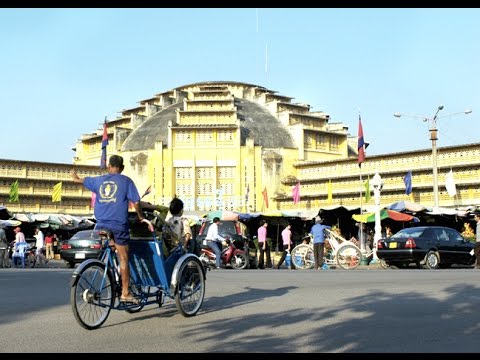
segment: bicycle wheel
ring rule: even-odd
[[[177,308],[183,316],[188,317],[196,315],[203,302],[205,291],[205,278],[203,270],[203,266],[198,258],[190,257],[185,260],[180,267],[178,274],[177,286],[175,294],[175,300]]]
[[[114,284],[110,271],[105,275],[105,264],[95,262],[85,266],[77,276],[75,281],[71,288],[70,299],[74,315],[78,323],[83,327],[89,330],[99,328],[106,320],[113,305],[115,292],[113,288]]]
[[[356,268],[359,266],[362,256],[361,252],[359,248],[353,245],[345,245],[347,246],[342,246],[338,249],[337,254],[337,264],[342,268],[347,270]]]
[[[300,244],[293,249],[291,253],[291,258],[293,263],[297,269],[312,269],[314,266],[314,256],[312,247],[306,244]]]

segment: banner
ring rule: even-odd
[[[9,195],[9,201],[12,202],[19,202],[19,192],[18,183],[18,179],[13,183],[12,183],[10,188]]]
[[[454,197],[455,196],[457,192],[456,189],[456,185],[454,180],[452,168],[449,173],[446,174],[445,179],[445,186],[448,193],[450,197]]]
[[[332,188],[332,184],[330,179],[327,185],[327,204],[331,204],[333,200]]]
[[[266,208],[270,207],[269,206],[268,201],[268,199],[267,189],[266,186],[262,192],[264,203]]]
[[[371,192],[369,182],[369,175],[367,179],[367,180],[364,185],[365,185],[365,202],[368,202],[370,200],[371,196]]]
[[[296,204],[300,202],[300,182],[299,182],[293,187],[292,191],[292,195],[294,204]]]
[[[59,202],[61,201],[62,183],[63,182],[58,182],[60,183],[55,184],[53,188],[52,198],[52,202]]]
[[[405,186],[405,194],[408,195],[412,193],[412,172],[410,171],[408,171],[404,178],[403,178]]]

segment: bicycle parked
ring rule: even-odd
[[[119,261],[109,232],[101,231],[103,253],[99,259],[90,259],[85,261],[74,271],[71,286],[71,303],[74,315],[78,323],[83,327],[90,330],[98,328],[106,321],[111,310],[122,310],[132,313],[139,312],[145,305],[156,304],[161,307],[167,297],[175,300],[177,308],[182,315],[186,317],[194,316],[199,310],[204,300],[206,273],[204,267],[198,257],[191,253],[186,253],[182,243],[173,249],[167,257],[163,254],[162,239],[157,239],[153,225],[149,220],[143,219],[152,233],[152,239],[138,240],[129,241],[130,290],[140,303],[128,303],[120,301],[121,291],[121,281],[119,267]],[[165,221],[157,216],[160,221]]]
[[[325,250],[324,263],[328,265],[338,265],[342,268],[348,270],[357,268],[361,262],[362,256],[360,248],[353,242],[345,239],[329,229],[325,229],[326,234],[325,241],[329,246]],[[291,259],[296,268],[301,269],[312,269],[314,265],[313,239],[310,233],[307,237],[309,241],[308,245],[303,243],[296,246],[291,253]]]

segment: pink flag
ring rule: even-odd
[[[300,182],[299,182],[293,187],[292,191],[292,195],[294,204],[296,204],[300,202]]]

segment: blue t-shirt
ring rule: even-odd
[[[120,174],[107,174],[96,177],[86,177],[83,184],[89,190],[96,194],[94,212],[97,223],[96,227],[129,232],[128,210],[130,202],[134,203],[140,201],[140,197],[137,189],[133,181],[127,176]]]
[[[324,243],[325,237],[324,233],[324,229],[331,229],[331,226],[323,225],[318,223],[314,225],[313,225],[310,232],[313,236],[314,237],[313,242],[314,243]]]

